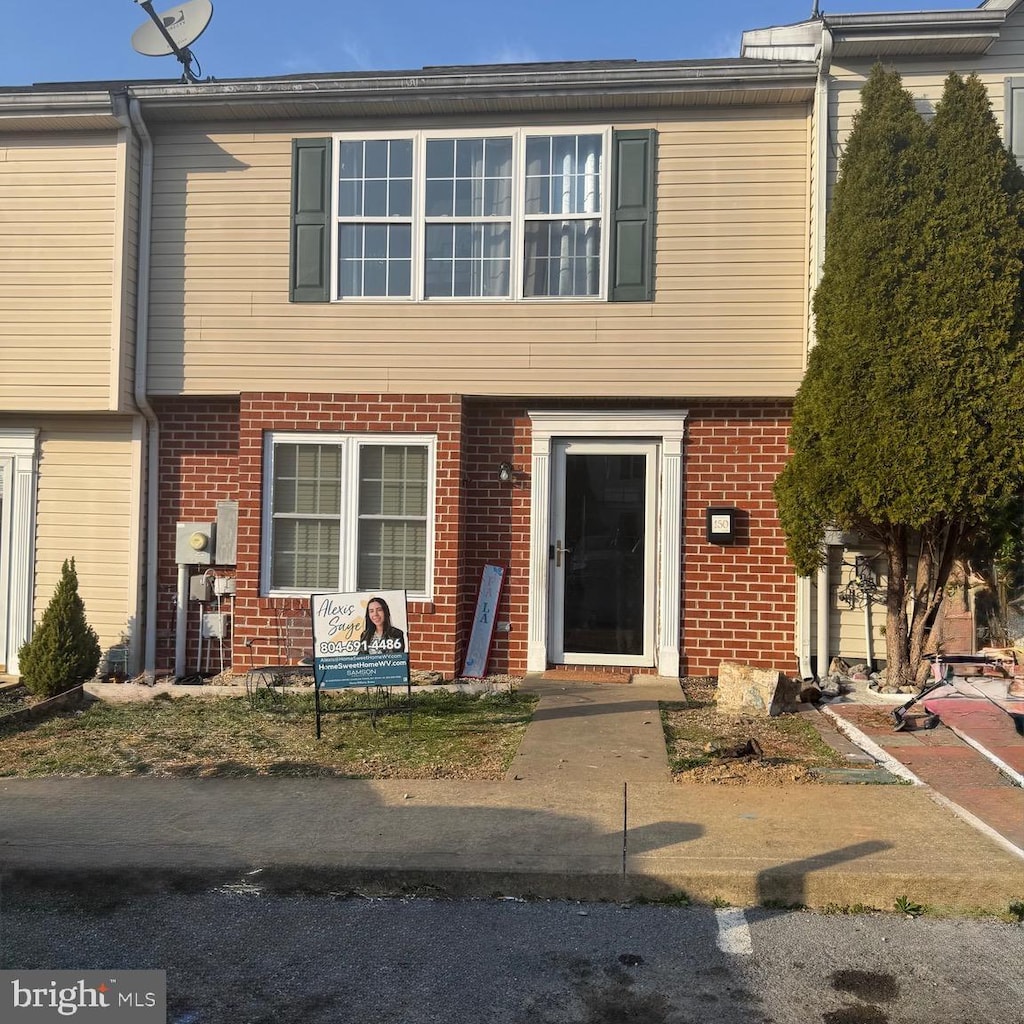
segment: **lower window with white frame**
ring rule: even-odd
[[[435,438],[421,435],[391,435],[302,434],[275,432],[266,437],[264,491],[263,593],[281,593],[391,589],[405,589],[411,597],[429,597],[432,590],[432,557]]]

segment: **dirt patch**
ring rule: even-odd
[[[736,716],[719,713],[715,703],[716,684],[714,678],[702,677],[683,680],[686,704],[662,704],[662,717],[673,775],[679,782],[768,785],[829,783],[830,779],[819,774],[824,770],[851,766],[822,739],[822,730],[837,733],[829,720],[815,712],[791,713],[774,717]],[[762,753],[740,753],[752,745]]]
[[[16,711],[20,711],[38,703],[38,699],[29,694],[23,686],[14,686],[0,690],[0,716]]]
[[[901,705],[887,706],[842,705],[841,712],[843,718],[850,721],[863,731],[869,733],[891,733],[894,727],[893,710]],[[913,726],[924,711],[924,706],[920,704],[915,706],[908,717],[908,724]]]

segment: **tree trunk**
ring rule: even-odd
[[[924,660],[928,624],[934,621],[934,615],[941,600],[942,590],[936,591],[935,582],[937,567],[934,546],[923,536],[913,586],[914,609],[909,632],[908,668],[906,684],[921,685],[927,672],[927,666]]]
[[[887,559],[886,628],[887,681],[890,685],[905,686],[909,671],[908,656],[909,652],[908,641],[909,626],[907,608],[908,584],[908,564],[906,530],[902,527],[891,527],[884,541]]]
[[[934,622],[936,613],[943,599],[952,569],[961,551],[965,532],[962,526],[941,521],[928,524],[920,532],[920,550],[913,588],[914,611],[910,624],[906,683],[923,687],[930,668],[925,658],[929,626]]]

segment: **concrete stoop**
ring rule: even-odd
[[[549,669],[539,674],[539,678],[547,681],[571,683],[628,684],[633,680],[633,674],[627,670],[614,671],[604,670],[593,670],[572,666],[568,666],[564,668]]]

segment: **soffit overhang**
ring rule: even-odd
[[[751,30],[743,33],[741,51],[747,57],[789,56],[802,49],[819,48],[822,31],[826,28],[832,35],[832,59],[908,59],[938,56],[956,57],[985,54],[999,36],[1014,5],[985,6],[980,9],[873,14],[829,14],[797,24]]]
[[[97,90],[84,92],[32,92],[24,90],[0,91],[0,134],[31,132],[67,132],[100,131],[116,129],[123,124],[119,114],[121,103],[117,96],[108,91]]]
[[[555,70],[532,66],[511,69],[469,68],[274,79],[244,79],[210,83],[136,86],[130,91],[140,101],[148,123],[172,122],[387,118],[538,114],[577,115],[592,111],[802,103],[812,98],[816,68],[811,61],[752,61],[737,59],[708,63],[624,63],[620,66],[561,67]]]
[[[827,15],[825,21],[833,36],[833,58],[863,58],[951,56],[977,55],[984,54],[998,38],[1005,22],[1005,11],[984,10],[900,13],[883,15]]]

